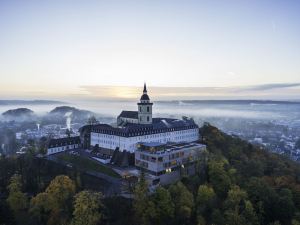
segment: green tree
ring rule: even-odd
[[[218,196],[224,199],[226,196],[231,184],[230,176],[227,173],[224,168],[225,163],[227,163],[224,160],[222,161],[211,160],[209,163],[208,168],[209,166],[209,180],[211,184],[212,184],[215,191]]]
[[[73,225],[94,225],[98,224],[102,216],[100,210],[103,206],[101,201],[102,195],[102,194],[98,192],[84,191],[80,191],[75,197],[73,216],[74,216],[72,222]]]
[[[270,185],[260,178],[252,177],[248,182],[246,186],[246,190],[249,196],[250,201],[254,204],[255,211],[256,211],[259,218],[259,222],[263,224],[268,224],[274,221],[278,220],[278,215],[277,211],[280,210],[280,206],[278,205],[278,201],[279,197],[276,193],[273,188],[270,187]]]
[[[213,209],[211,217],[211,222],[212,224],[223,225],[225,224],[225,220],[224,216],[220,210],[215,208],[216,209]]]
[[[246,200],[245,203],[245,207],[243,212],[242,213],[242,214],[248,223],[250,225],[258,225],[259,223],[259,219],[253,207],[252,203],[248,200]]]
[[[196,199],[196,203],[197,213],[198,217],[203,216],[206,218],[206,221],[210,220],[210,214],[212,213],[213,205],[216,199],[216,195],[212,187],[211,187],[207,185],[200,185],[198,189],[197,197]]]
[[[247,200],[248,197],[246,191],[242,190],[239,186],[234,186],[228,191],[228,196],[224,204],[226,209],[225,211],[225,215],[227,223],[227,224],[236,225],[253,225],[258,224],[258,219],[256,215],[252,205],[250,201]]]
[[[148,224],[149,224],[149,219],[147,216],[152,209],[153,207],[154,209],[153,203],[149,203],[148,192],[148,185],[146,181],[144,172],[141,172],[141,174],[138,182],[134,189],[134,197],[133,206],[135,217],[136,223],[141,225]]]
[[[163,224],[161,225],[170,224],[174,216],[174,204],[172,201],[171,195],[170,194],[168,190],[162,187],[158,187],[155,192],[153,196],[152,195],[152,200],[155,206],[156,214],[155,212],[156,217],[155,220],[155,224]]]
[[[177,183],[170,186],[169,190],[171,194],[175,207],[175,219],[176,217],[178,223],[181,224],[189,224],[189,222],[191,218],[194,206],[194,201],[192,193],[180,182],[177,182]]]
[[[278,194],[279,194],[278,205],[277,210],[278,220],[284,224],[292,220],[293,217],[295,212],[295,208],[293,200],[293,196],[290,190],[286,188],[284,188],[280,190]]]

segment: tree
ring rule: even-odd
[[[161,225],[170,224],[174,216],[174,204],[172,201],[171,195],[170,194],[168,190],[162,187],[158,187],[155,192],[153,196],[152,195],[152,200],[155,206],[156,214],[155,212],[156,217],[155,220],[155,224],[163,224]]]
[[[40,154],[45,155],[47,152],[47,147],[48,139],[45,137],[41,137],[38,144],[38,151]]]
[[[28,199],[26,195],[27,194],[22,193],[22,187],[21,176],[16,174],[11,177],[10,182],[7,188],[8,188],[9,194],[7,200],[8,204],[15,214],[16,215],[18,215],[21,211],[25,210],[28,206]]]
[[[44,224],[47,222],[49,214],[51,210],[48,203],[49,203],[48,194],[44,192],[40,193],[31,199],[30,203],[30,207],[29,212],[32,216],[37,222],[39,224]]]
[[[279,191],[278,208],[277,212],[278,218],[279,221],[285,224],[287,221],[291,221],[292,217],[293,218],[295,210],[295,208],[293,200],[293,196],[290,190],[286,188],[284,188]]]
[[[259,219],[253,207],[252,203],[248,200],[246,200],[245,203],[245,208],[243,212],[242,213],[244,217],[245,218],[249,225],[258,225],[259,223]]]
[[[177,220],[179,224],[188,224],[191,218],[194,206],[194,202],[193,195],[189,191],[181,182],[177,182],[177,183],[170,186],[169,190],[171,194],[175,207],[175,217]]]
[[[87,124],[90,125],[94,125],[98,123],[98,122],[95,116],[92,116],[88,118]]]
[[[212,212],[214,202],[216,199],[216,195],[212,187],[211,187],[207,185],[200,185],[198,189],[198,191],[196,201],[197,213],[198,217],[200,216],[204,216],[206,219],[206,221],[211,219],[209,217]]]
[[[54,178],[51,182],[45,191],[48,195],[50,206],[50,208],[54,209],[55,208],[59,208],[61,209],[65,207],[66,203],[66,202],[71,200],[75,192],[75,186],[74,181],[72,181],[69,177],[64,175],[61,175]]]
[[[276,220],[278,220],[278,215],[277,211],[280,210],[280,206],[278,204],[278,199],[279,197],[272,187],[270,187],[265,181],[260,178],[256,178],[255,177],[251,178],[246,186],[246,190],[249,196],[250,201],[254,204],[255,211],[256,211],[258,216],[260,219],[260,223],[264,224],[268,224]]]
[[[32,198],[30,206],[30,211],[35,218],[39,221],[47,220],[44,218],[48,216],[48,220],[47,224],[62,224],[66,223],[69,219],[71,210],[72,202],[72,198],[75,192],[75,183],[67,176],[62,175],[55,177],[51,182],[44,193],[39,193],[36,197]]]
[[[15,218],[14,217],[13,212],[8,205],[7,201],[3,200],[0,200],[0,224],[3,225],[7,225],[16,224]]]
[[[152,205],[149,205],[148,192],[148,185],[146,181],[144,172],[142,170],[140,177],[140,178],[134,190],[134,197],[133,206],[135,217],[136,222],[141,225],[148,224],[149,222],[149,218],[147,218],[147,211],[148,213],[151,208],[152,210]]]
[[[222,225],[225,224],[225,219],[221,211],[220,210],[215,208],[216,209],[213,209],[211,217],[211,220],[212,224]]]
[[[247,200],[248,196],[247,197],[247,192],[243,190],[238,186],[234,186],[228,191],[228,196],[224,204],[226,209],[225,211],[225,215],[227,223],[227,224],[238,225],[252,225],[259,224],[258,219],[252,205],[250,201]]]
[[[230,178],[224,168],[225,161],[221,161],[211,160],[209,163],[208,168],[209,166],[209,180],[213,187],[216,193],[219,197],[224,199],[226,196],[231,184],[231,182]]]
[[[75,197],[73,216],[72,223],[74,225],[94,225],[98,224],[102,216],[100,210],[103,206],[101,202],[102,194],[98,192],[84,191],[80,191]]]

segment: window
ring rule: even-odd
[[[150,110],[149,106],[147,106],[147,112],[151,111]]]
[[[140,106],[140,112],[142,112],[142,108]]]
[[[149,116],[147,116],[147,120],[149,123],[150,118],[149,120]]]

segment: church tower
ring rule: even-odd
[[[150,102],[150,99],[147,93],[146,83],[144,83],[144,87],[143,94],[140,99],[140,101],[138,104],[138,118],[139,124],[152,124],[152,107],[153,103]]]

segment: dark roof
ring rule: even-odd
[[[70,137],[55,139],[51,139],[49,142],[48,146],[49,148],[65,146],[73,144],[80,144],[81,140],[80,142],[80,137],[78,136],[74,137]]]
[[[151,134],[162,133],[170,131],[174,131],[198,128],[198,125],[191,119],[184,119],[160,118],[153,118],[152,124],[142,124],[128,123],[123,127],[113,127],[109,125],[105,124],[100,124],[93,126],[92,131],[92,132],[99,133],[109,134],[114,135],[127,137],[147,135]]]
[[[140,99],[141,100],[150,100],[149,96],[147,94],[143,94]]]
[[[184,143],[171,143],[165,144],[161,143],[157,143],[149,142],[151,143],[144,142],[140,142],[140,147],[137,149],[140,151],[147,152],[151,154],[156,154],[159,152],[171,151],[175,151],[180,150],[184,148],[199,147],[204,147],[205,145],[196,142]],[[149,151],[149,149],[142,147],[152,147],[156,148],[156,151],[154,148],[154,152],[153,150]]]
[[[120,115],[117,117],[123,117],[127,118],[138,119],[138,111],[122,111]]]

